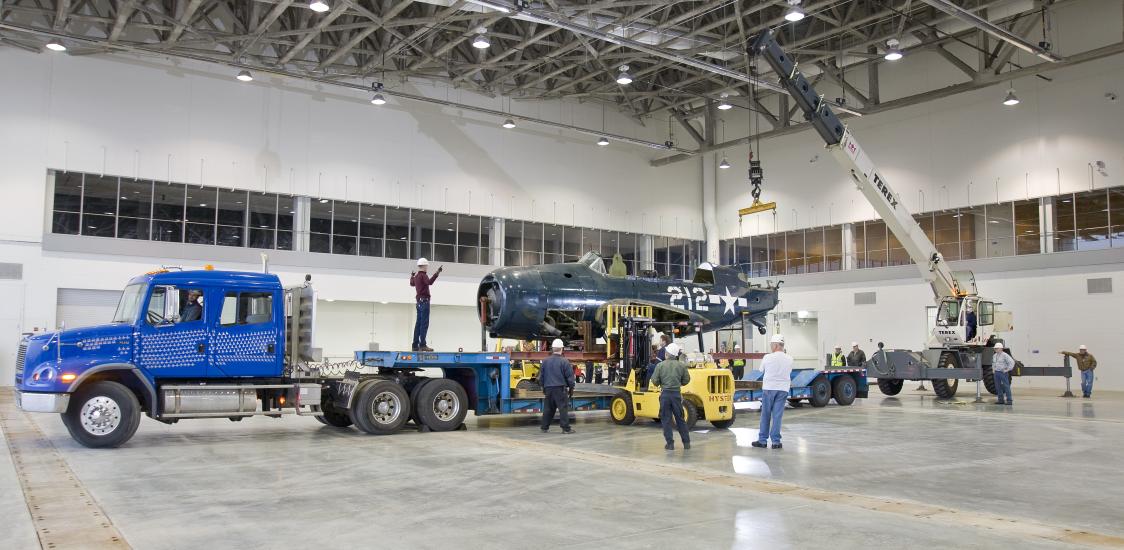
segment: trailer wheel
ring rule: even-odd
[[[694,429],[699,418],[699,411],[697,405],[692,401],[684,397],[683,402],[683,417],[689,430]]]
[[[92,448],[116,447],[122,445],[132,437],[138,428],[141,416],[139,401],[131,391],[120,383],[109,381],[98,381],[83,387],[72,396],[66,412],[61,414],[62,420],[72,438],[84,446]]]
[[[612,400],[610,406],[610,411],[613,422],[619,425],[630,425],[634,423],[635,417],[631,396],[626,393],[618,393]]]
[[[421,425],[421,421],[418,415],[419,408],[416,403],[419,403],[419,394],[422,387],[433,379],[421,378],[409,389],[409,394],[411,405],[412,403],[410,418],[416,424]]]
[[[951,399],[956,395],[959,383],[959,379],[932,379],[931,382],[934,392],[939,398],[946,399]],[[953,353],[946,352],[941,355],[937,368],[954,368],[956,365]]]
[[[711,423],[716,429],[727,429],[735,423],[736,417],[736,410],[731,409],[731,418],[724,420],[712,420]]]
[[[877,384],[881,392],[885,395],[890,396],[894,396],[900,393],[904,385],[904,380],[898,379],[887,379],[879,378],[877,380]]]
[[[417,397],[413,402],[415,413],[420,422],[432,430],[438,432],[455,430],[462,424],[467,413],[467,394],[463,388],[458,382],[448,379],[434,379],[425,383],[418,392]]]
[[[998,395],[995,383],[994,373],[991,366],[983,366],[983,376],[982,378],[985,389],[992,395]]]
[[[852,404],[857,395],[857,384],[854,378],[848,375],[842,375],[835,379],[832,385],[832,393],[838,405],[843,406],[848,406]]]
[[[393,382],[386,380],[378,380],[362,387],[349,412],[351,419],[359,429],[367,433],[378,435],[392,434],[400,430],[409,418],[410,412],[409,396],[403,387]]]
[[[803,401],[800,399],[789,399],[788,402],[792,407],[793,408],[799,408],[803,407]]]
[[[812,395],[809,400],[813,407],[823,407],[827,405],[832,397],[831,392],[831,387],[826,377],[820,375],[811,384]]]
[[[322,415],[314,417],[322,424],[339,428],[346,428],[354,424],[348,414],[340,411],[330,404],[326,404],[321,406]],[[242,416],[237,418],[241,420]]]

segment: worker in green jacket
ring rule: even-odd
[[[744,371],[746,363],[745,359],[734,359],[732,362],[732,374],[735,380],[741,380],[744,376]],[[733,353],[738,354],[742,353],[742,351],[739,344],[734,344]]]
[[[1089,353],[1085,345],[1080,345],[1077,353],[1065,351],[1058,352],[1063,355],[1074,358],[1077,362],[1079,370],[1081,374],[1081,387],[1084,398],[1091,398],[1092,389],[1094,378],[1094,371],[1097,366],[1097,362],[1094,356]]]
[[[845,366],[845,362],[846,358],[841,350],[841,346],[836,345],[830,359],[830,366],[833,368],[841,368]]]
[[[683,414],[683,403],[680,388],[691,380],[687,365],[679,357],[681,348],[675,343],[670,343],[664,349],[666,358],[658,364],[650,380],[650,385],[661,387],[659,399],[660,407],[660,418],[666,443],[665,450],[674,450],[674,443],[672,427],[673,419],[681,438],[684,449],[690,449],[689,428]]]

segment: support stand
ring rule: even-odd
[[[918,387],[913,391],[928,391],[928,387],[927,389],[924,384],[924,380],[921,380]]]
[[[1071,377],[1067,376],[1065,379],[1066,383],[1066,389],[1064,393],[1060,397],[1070,398],[1074,398],[1076,397],[1071,390]]]
[[[978,379],[976,381],[976,397],[973,403],[982,403],[984,402],[982,398],[981,388],[982,380]]]

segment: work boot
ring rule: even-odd
[[[567,428],[569,429],[564,429],[562,433],[567,434],[573,434],[577,432],[571,428]]]
[[[688,450],[692,447],[691,446],[690,442],[684,442],[683,445],[684,450]]]
[[[753,441],[751,444],[752,447],[759,448],[767,448],[767,444],[763,442],[757,441]]]
[[[420,346],[417,351],[426,352],[432,352],[435,350],[434,349],[427,346]]]
[[[994,404],[1003,405],[1007,404],[1004,402],[1006,401],[999,400],[995,402],[994,403]]]
[[[775,450],[779,450],[783,448],[782,444],[778,442],[779,443],[774,443],[772,447]]]
[[[540,428],[542,433],[548,433],[549,429],[547,428]]]
[[[667,442],[664,447],[665,450],[674,450],[674,443],[672,442]]]

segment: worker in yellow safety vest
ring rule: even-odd
[[[840,367],[840,368],[845,366],[845,357],[841,350],[841,346],[837,345],[834,349],[834,351],[830,359],[830,366],[834,368],[835,367]]]
[[[744,377],[745,361],[744,359],[732,359],[732,374],[735,380],[740,380]],[[736,344],[733,349],[733,353],[742,353],[740,345]]]

